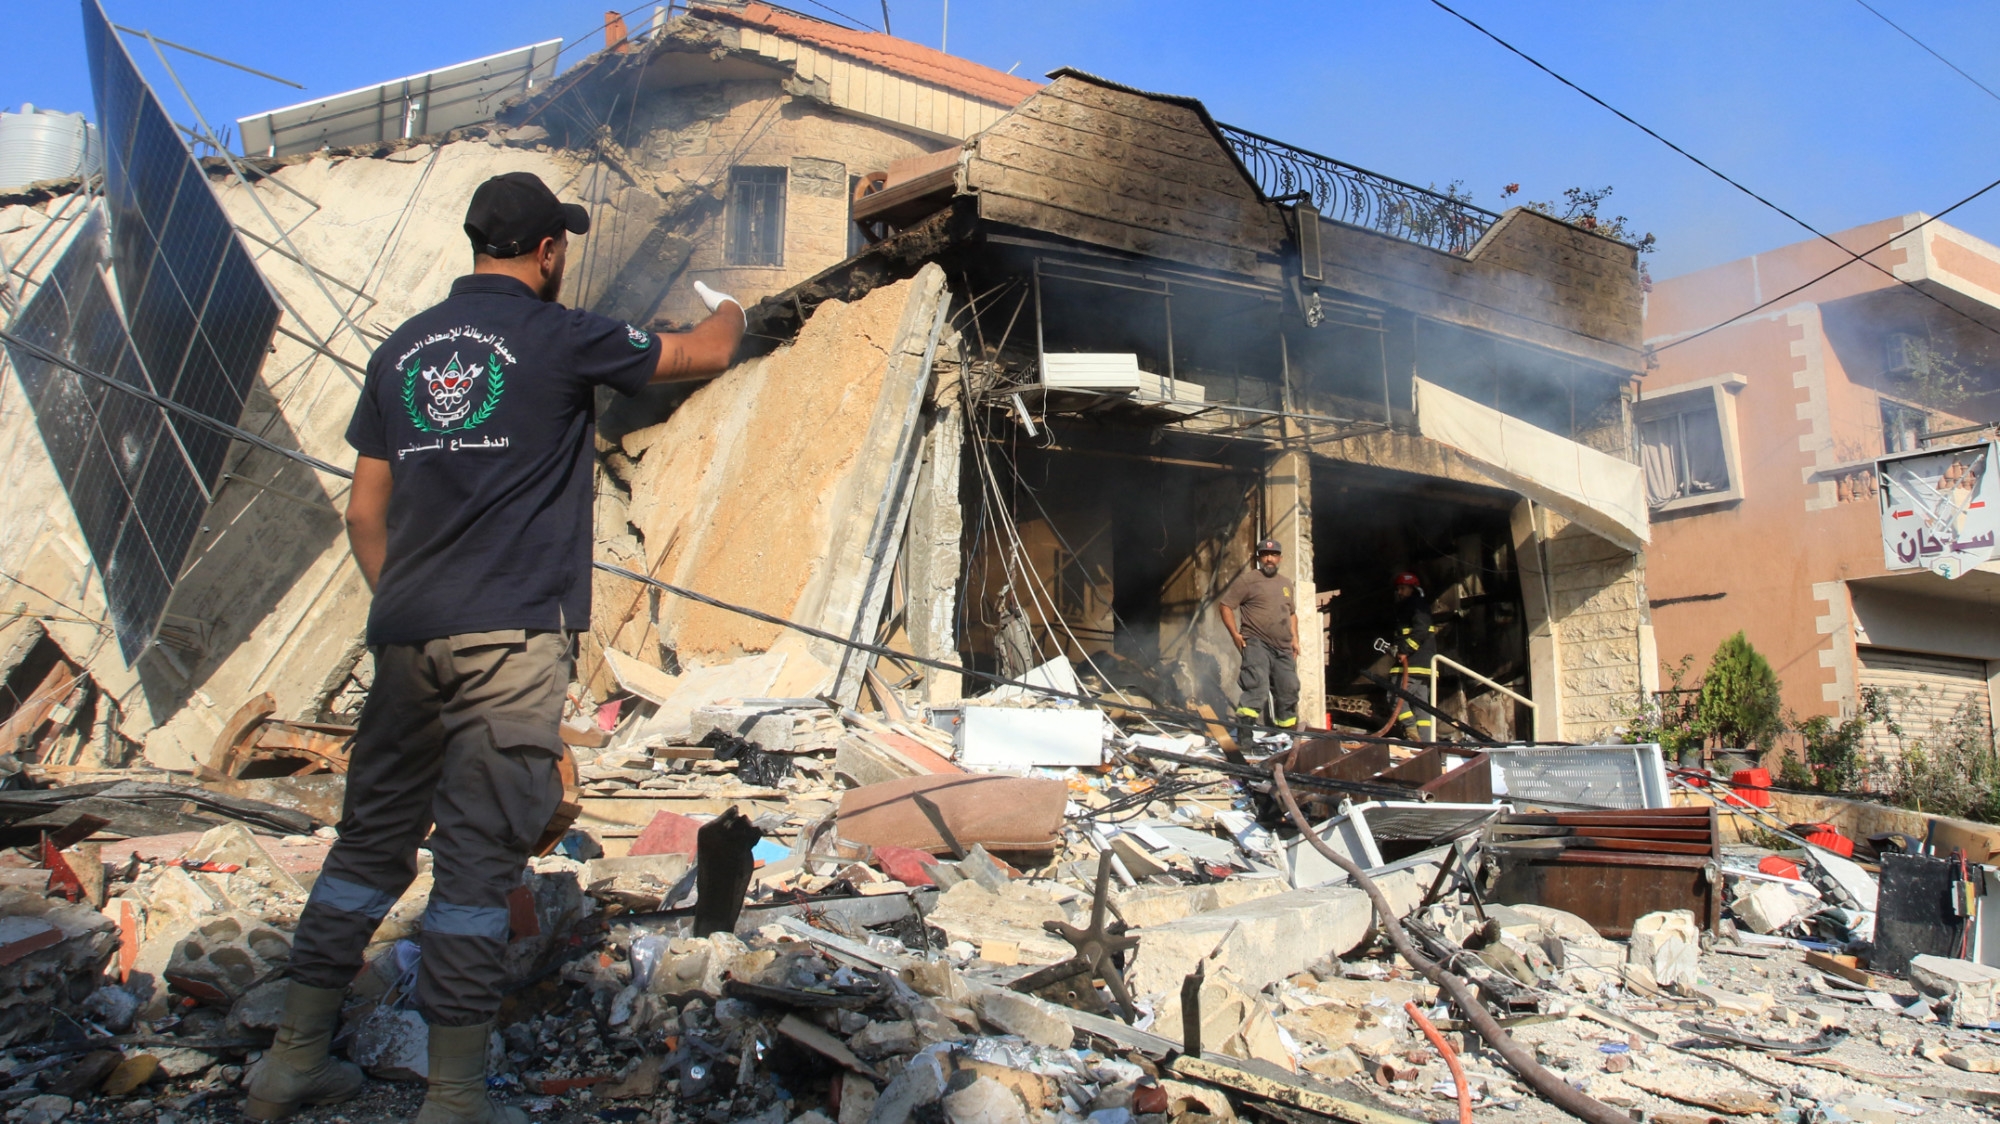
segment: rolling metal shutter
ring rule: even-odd
[[[1888,760],[1895,760],[1904,745],[1920,740],[1929,743],[1937,738],[1963,706],[1971,705],[1983,722],[1992,718],[1986,665],[1984,661],[1863,647],[1858,649],[1858,687],[1881,690],[1902,733],[1900,740],[1880,723],[1871,726],[1862,751],[1869,756],[1880,753]]]

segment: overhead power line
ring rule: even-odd
[[[2000,102],[2000,95],[1899,25],[1864,0],[1855,0],[1858,4],[1921,49],[1951,69],[1990,97]]]
[[[1858,254],[1806,221],[1713,166],[1634,118],[1570,80],[1441,0],[1429,0],[1434,6],[1464,23],[1506,50],[1638,129],[1717,178],[1792,222],[1850,258],[1843,266],[1857,262],[1863,264],[1952,313],[1993,334],[2000,335],[2000,329],[1987,324],[1895,274],[1889,269]]]
[[[592,564],[596,570],[631,580],[681,598],[869,654],[944,671],[998,686],[1021,688],[1038,695],[1103,706],[1105,700],[1080,692],[1066,691],[843,636],[745,606],[738,605],[597,559]],[[202,413],[196,409],[83,366],[0,327],[0,342],[103,386],[132,395],[213,430],[341,479],[352,480],[353,472]],[[1202,729],[1216,722],[1211,716],[1147,705],[1135,700],[1112,704],[1131,713],[1166,719],[1191,729]],[[1363,783],[1314,778],[1312,783],[1320,788],[1377,796],[1408,795],[1407,791]],[[1342,739],[1373,744],[1425,745],[1403,739],[1340,732]],[[1294,733],[1274,726],[1245,723],[1265,732]]]
[[[1853,265],[1852,260],[1841,263],[1790,289],[1751,308],[1694,333],[1674,340],[1654,349],[1655,354],[1692,341],[1764,310]],[[2000,186],[2000,180],[1996,180],[1939,212],[1926,218],[1908,230],[1902,231],[1860,253],[1864,257],[1887,247],[1893,242],[1917,231]]]

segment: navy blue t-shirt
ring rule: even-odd
[[[388,461],[392,475],[386,556],[368,619],[369,644],[417,643],[456,634],[510,629],[583,629],[589,624],[593,530],[593,387],[606,384],[628,396],[647,384],[656,368],[657,344],[652,334],[604,316],[543,301],[525,284],[508,276],[480,273],[455,280],[448,299],[408,320],[374,353],[346,439],[359,454]]]

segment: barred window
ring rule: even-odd
[[[787,173],[783,167],[740,167],[731,171],[727,245],[728,263],[734,266],[781,266],[783,261],[784,226]]]

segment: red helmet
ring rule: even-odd
[[[1416,587],[1420,586],[1420,580],[1417,574],[1411,571],[1404,571],[1397,574],[1393,580],[1393,585],[1400,586]]]

